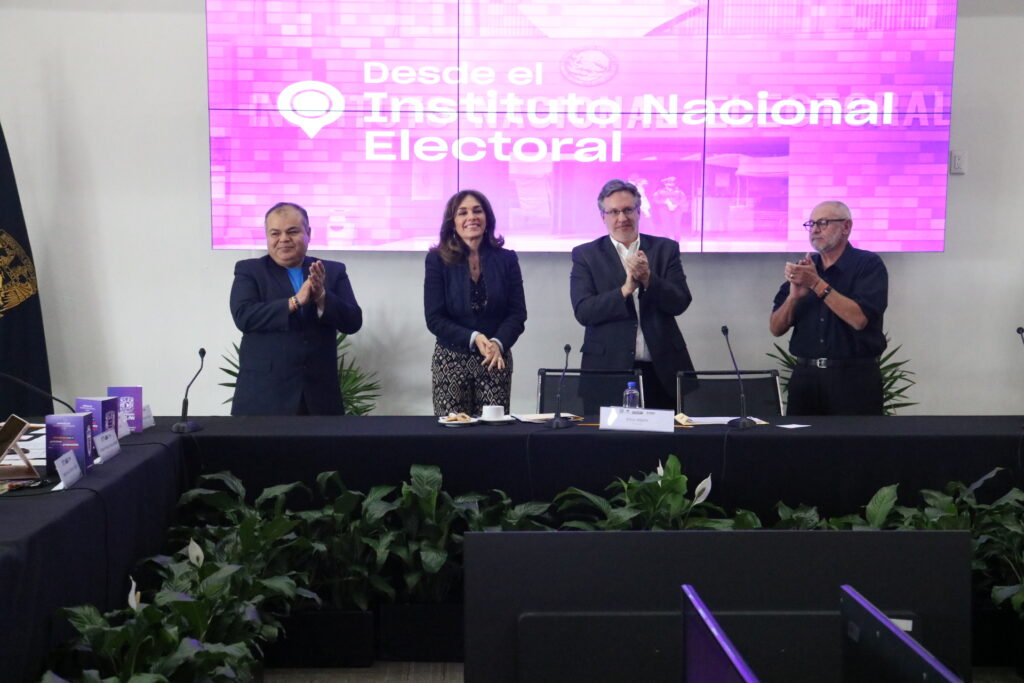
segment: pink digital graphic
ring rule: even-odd
[[[564,252],[605,232],[595,200],[603,182],[616,177],[636,183],[643,195],[640,230],[677,239],[684,252],[803,252],[809,247],[802,223],[819,200],[841,199],[854,211],[854,244],[879,252],[943,251],[956,0],[587,0],[381,0],[355,3],[336,0],[207,0],[213,248],[264,248],[263,213],[278,200],[300,203],[310,214],[313,250],[423,251],[436,242],[445,200],[460,188],[477,188],[490,198],[506,245],[519,251]]]

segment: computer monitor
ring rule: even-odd
[[[914,683],[938,681],[958,682],[962,681],[935,657],[850,585],[841,585],[840,610],[842,625],[843,683]]]
[[[701,683],[711,681],[718,683],[757,683],[758,679],[691,584],[682,584],[682,608],[684,631],[684,683]]]

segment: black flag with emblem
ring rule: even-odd
[[[0,371],[35,386],[46,392],[50,392],[50,378],[36,273],[31,253],[27,231],[5,136],[0,125]],[[0,375],[0,421],[13,412],[27,418],[42,416],[53,412],[52,401],[6,377]]]

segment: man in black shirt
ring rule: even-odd
[[[797,263],[786,262],[784,282],[775,297],[769,328],[774,336],[780,336],[793,327],[789,348],[798,362],[789,381],[787,415],[883,415],[883,390],[878,358],[887,346],[883,330],[883,315],[887,305],[888,275],[884,264],[878,255],[849,245],[852,220],[849,208],[840,201],[827,201],[816,206],[804,226],[809,230],[811,244],[817,253],[807,255]]]

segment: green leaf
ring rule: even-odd
[[[544,515],[548,510],[551,504],[539,502],[527,502],[515,506],[508,511],[507,518],[511,521],[517,521],[528,517]]]
[[[76,607],[64,608],[60,610],[76,630],[83,633],[88,629],[94,627],[104,627],[108,626],[108,622],[101,614],[97,608],[91,605],[85,605]]]
[[[215,597],[228,591],[230,583],[231,577],[242,568],[238,565],[226,565],[219,568],[212,574],[200,582],[199,591],[203,596],[210,597]]]
[[[866,506],[865,514],[868,523],[872,528],[881,529],[897,501],[897,489],[898,485],[894,484],[879,489]]]
[[[262,504],[268,501],[272,501],[283,500],[291,492],[297,490],[301,490],[308,493],[308,488],[300,482],[291,482],[293,483],[272,486],[265,488],[257,498],[254,504],[255,508],[260,508]]]
[[[735,524],[734,528],[739,529],[757,529],[762,528],[762,524],[760,518],[752,511],[737,508],[734,519]]]
[[[410,479],[413,490],[417,496],[423,498],[435,495],[441,490],[442,482],[442,476],[439,467],[431,465],[429,466],[413,464],[410,469]]]
[[[603,515],[607,516],[611,509],[610,503],[602,497],[573,487],[571,487],[556,496],[555,500],[565,497],[570,499],[562,505],[562,509],[568,506],[577,505],[582,501],[570,497],[577,496],[599,510]]]
[[[174,653],[162,661],[157,663],[157,670],[167,675],[171,675],[176,671],[184,664],[193,660],[198,654],[204,652],[204,648],[201,642],[194,638],[184,638],[178,642],[178,646]]]
[[[259,584],[269,589],[275,594],[289,598],[294,598],[297,594],[297,589],[295,581],[286,576],[275,576],[259,580]]]
[[[200,477],[199,482],[202,483],[215,481],[220,483],[232,493],[234,494],[237,500],[244,501],[246,492],[244,486],[239,478],[229,472],[222,472],[205,474]]]
[[[159,674],[149,673],[133,674],[127,683],[167,683],[168,678]]]
[[[995,586],[992,588],[991,595],[993,602],[998,605],[1015,596],[1022,593],[1024,590],[1024,584],[1019,584],[1017,585],[1009,585]]]
[[[443,550],[435,548],[421,548],[419,555],[424,571],[430,574],[437,574],[444,565],[448,557],[448,553]]]
[[[394,600],[396,596],[396,592],[393,586],[384,578],[378,575],[372,575],[370,578],[370,584],[376,591],[386,596],[390,600]]]

